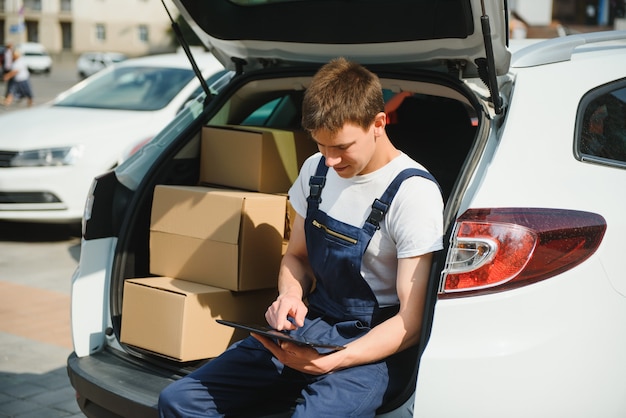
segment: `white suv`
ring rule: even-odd
[[[159,391],[212,357],[182,360],[145,344],[127,342],[130,296],[124,292],[141,279],[163,275],[153,269],[155,255],[151,243],[158,188],[204,188],[205,172],[220,164],[206,166],[205,156],[236,143],[210,134],[211,146],[205,141],[208,124],[218,129],[298,131],[302,95],[318,66],[339,55],[364,63],[380,76],[388,100],[388,134],[397,147],[424,164],[440,183],[445,194],[445,246],[433,263],[420,345],[407,353],[406,375],[396,379],[406,390],[378,410],[384,417],[623,417],[626,413],[626,276],[623,272],[621,239],[626,235],[622,186],[626,181],[626,32],[613,31],[574,35],[535,43],[510,55],[507,43],[506,1],[452,0],[444,2],[368,1],[337,2],[299,1],[270,2],[174,0],[184,17],[216,56],[237,74],[215,96],[201,97],[178,116],[159,136],[119,167],[94,181],[85,216],[80,264],[72,280],[72,324],[74,351],[68,359],[68,372],[86,416],[155,417]],[[177,338],[164,330],[175,315],[164,315],[164,304],[148,303],[132,316],[148,323],[158,316],[164,320],[142,338],[160,343]],[[174,259],[186,251],[172,241],[161,261]],[[216,327],[207,320],[199,332],[219,340]],[[224,208],[215,206],[196,227],[200,228]],[[205,261],[221,267],[222,259],[209,256]],[[239,170],[249,169],[252,160],[240,161]]]

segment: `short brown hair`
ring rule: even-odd
[[[349,122],[366,129],[371,125],[379,112],[384,111],[384,102],[380,80],[376,75],[358,63],[351,62],[341,57],[333,60],[321,67],[312,80],[304,95],[302,125],[305,130],[312,132],[322,129],[335,133],[342,129],[345,123]]]

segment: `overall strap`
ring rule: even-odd
[[[321,201],[321,196],[322,190],[325,184],[328,168],[325,163],[325,158],[322,156],[318,164],[315,175],[311,176],[309,182],[310,189],[310,193],[307,198],[308,208],[309,210],[318,208]]]
[[[368,232],[368,234],[373,235],[376,230],[380,229],[380,225],[399,188],[403,181],[410,177],[418,176],[433,181],[439,188],[439,185],[434,177],[429,173],[423,170],[415,168],[407,168],[400,172],[389,185],[381,197],[375,200],[372,205],[372,209],[363,227],[364,230]]]

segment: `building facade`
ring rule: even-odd
[[[160,0],[0,0],[0,44],[30,42],[37,42],[42,44],[53,54],[67,53],[78,54],[89,51],[115,51],[124,53],[131,57],[173,50],[169,18]],[[174,17],[178,14],[170,0],[164,1]]]

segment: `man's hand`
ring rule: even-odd
[[[271,327],[279,331],[286,330],[294,330],[304,325],[304,319],[308,311],[308,309],[299,295],[292,295],[288,293],[287,294],[281,295],[269,306],[265,314],[266,320]]]
[[[332,370],[329,366],[328,358],[332,355],[322,355],[312,348],[285,341],[278,340],[277,343],[273,340],[251,332],[252,336],[258,340],[284,365],[298,371],[313,375],[320,375],[325,374]]]

